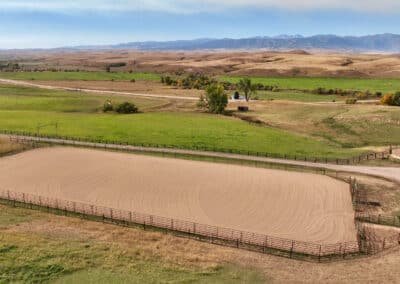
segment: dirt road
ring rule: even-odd
[[[24,81],[16,80],[4,79],[0,79],[0,83],[14,85],[18,86],[33,87],[51,90],[60,90],[80,92],[97,94],[116,95],[120,95],[138,97],[160,98],[164,98],[178,100],[196,101],[200,99],[198,97],[184,96],[169,95],[149,94],[138,93],[128,92],[112,91],[100,90],[81,88],[75,88],[58,86],[54,86],[39,84],[32,83]]]
[[[8,136],[15,139],[25,139],[31,141],[37,141],[65,145],[76,145],[88,147],[103,148],[121,150],[127,150],[148,152],[171,153],[193,155],[198,155],[208,157],[226,158],[240,160],[256,161],[288,165],[293,165],[325,169],[370,175],[385,178],[400,183],[400,167],[383,167],[365,166],[343,165],[339,165],[318,163],[281,159],[262,157],[250,156],[237,154],[221,153],[204,151],[184,150],[180,149],[160,148],[144,147],[125,145],[107,144],[78,141],[49,138],[42,138],[26,136],[10,135]]]

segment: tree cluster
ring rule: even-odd
[[[161,76],[161,83],[165,84],[169,86],[174,86],[179,87],[185,89],[206,89],[208,86],[217,82],[216,80],[203,74],[199,73],[196,73],[192,74],[187,75],[189,76],[184,77],[180,77],[174,78],[170,76]]]

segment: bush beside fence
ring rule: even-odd
[[[348,242],[332,244],[321,244],[292,240],[255,233],[185,221],[135,212],[104,207],[77,202],[58,199],[29,194],[6,191],[0,191],[0,199],[9,204],[34,209],[46,210],[49,212],[66,215],[73,214],[84,218],[127,226],[140,226],[146,229],[151,228],[170,232],[184,236],[207,241],[217,244],[225,245],[259,252],[278,255],[292,258],[305,259],[317,261],[324,261],[336,258],[343,258],[360,252],[359,242]]]
[[[124,143],[117,141],[95,140],[90,138],[82,139],[73,137],[54,135],[40,135],[32,133],[15,131],[4,130],[0,132],[1,133],[9,135],[19,136],[22,139],[31,139],[35,138],[40,142],[39,138],[43,139],[42,142],[52,143],[44,140],[49,140],[54,139],[53,143],[62,143],[62,141],[67,144],[72,144],[73,141],[84,143],[92,143],[94,147],[105,148],[115,146],[129,146],[147,148],[166,149],[189,150],[211,152],[244,155],[256,157],[261,157],[309,162],[317,163],[334,164],[343,165],[356,164],[366,160],[385,159],[389,157],[392,151],[389,151],[369,153],[345,159],[341,158],[324,158],[306,157],[302,156],[273,153],[250,151],[202,146],[185,147],[174,145],[143,143]]]

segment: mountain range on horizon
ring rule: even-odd
[[[229,50],[254,50],[258,49],[277,50],[321,50],[347,52],[372,52],[395,53],[400,53],[400,34],[394,34],[386,33],[382,34],[359,36],[340,36],[331,34],[309,36],[295,35],[261,36],[235,39],[233,38],[204,38],[189,40],[155,41],[142,41],[105,45],[92,45],[70,46],[55,48],[44,48],[14,49],[12,50],[55,51],[94,50],[131,49],[146,51],[185,51],[208,50],[216,50],[220,49]]]
[[[272,37],[264,36],[237,39],[229,38],[224,38],[218,39],[208,38],[188,40],[131,42],[105,46],[86,46],[74,47],[77,49],[127,49],[150,50],[184,50],[189,51],[198,50],[221,49],[258,49],[281,50],[290,50],[297,49],[310,50],[314,49],[361,52],[381,52],[400,53],[400,35],[396,34],[376,34],[378,35],[356,36],[318,35],[311,36],[293,35],[281,35]]]

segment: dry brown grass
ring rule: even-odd
[[[116,50],[112,51],[102,51],[37,54],[18,54],[19,59],[34,62],[33,66],[37,67],[37,60],[41,61],[41,66],[47,68],[67,68],[85,70],[103,70],[107,64],[118,62],[128,62],[128,66],[118,70],[125,71],[131,70],[136,71],[159,72],[157,73],[179,71],[192,72],[196,71],[219,74],[270,76],[284,76],[343,77],[390,78],[400,77],[400,57],[396,55],[362,54],[326,53],[282,52],[263,51],[251,52],[239,51],[180,52],[149,52],[129,50]],[[351,64],[342,64],[346,62],[351,62]]]
[[[0,135],[0,157],[6,155],[17,153],[24,150],[29,149],[28,145],[19,144],[11,141],[10,140],[8,137]]]
[[[0,230],[11,233],[15,232],[25,235],[27,239],[33,234],[66,240],[88,240],[118,246],[124,250],[134,250],[145,258],[157,258],[163,261],[184,266],[192,266],[207,267],[230,263],[246,267],[253,267],[263,272],[272,283],[376,283],[397,283],[400,278],[398,267],[400,260],[400,249],[397,248],[375,256],[322,264],[305,262],[267,255],[213,245],[156,232],[144,231],[140,229],[126,228],[77,219],[51,215],[29,211],[36,215],[31,221],[12,226]],[[0,212],[14,209],[0,206]]]

